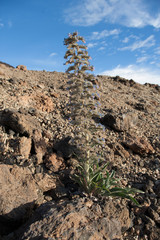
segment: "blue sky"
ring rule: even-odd
[[[62,64],[65,62],[64,57],[66,49],[63,43],[64,38],[71,32],[77,31],[85,38],[89,54],[92,58],[91,63],[95,68],[95,74],[104,74],[114,76],[118,75],[142,83],[148,82],[160,85],[160,0],[66,0],[28,0],[24,1],[20,0],[0,0],[0,60],[8,63],[14,66],[21,64],[26,65],[28,69],[32,70],[63,71],[67,68]]]

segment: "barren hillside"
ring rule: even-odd
[[[105,198],[99,199],[90,199],[83,193],[79,189],[70,177],[76,167],[76,161],[72,155],[72,148],[69,141],[74,129],[69,122],[67,104],[69,100],[68,77],[67,73],[41,71],[21,70],[0,62],[0,184],[0,231],[1,239],[93,239],[141,239],[158,240],[160,235],[160,86],[148,84],[142,85],[130,80],[124,79],[120,77],[96,76],[96,81],[99,87],[97,91],[99,96],[99,111],[100,117],[98,121],[106,128],[98,134],[105,139],[105,162],[109,162],[108,170],[116,170],[116,176],[120,178],[122,186],[131,186],[142,190],[145,194],[139,194],[136,198],[142,206],[138,207],[126,200]]]

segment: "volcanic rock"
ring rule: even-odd
[[[32,135],[34,129],[40,128],[39,124],[38,123],[35,119],[36,118],[31,117],[30,115],[26,115],[18,112],[14,110],[4,109],[6,110],[1,111],[0,114],[0,124],[6,127],[7,128],[11,129],[17,133],[22,134],[20,135],[26,136],[28,137]]]
[[[1,164],[0,167],[0,216],[1,214],[0,221],[0,225],[4,226],[5,227],[0,229],[0,234],[5,234],[10,232],[12,228],[9,223],[12,223],[14,228],[14,225],[18,225],[25,219],[25,215],[29,213],[27,212],[32,210],[35,204],[35,202],[38,198],[38,190],[35,182],[29,169],[16,166],[17,165],[9,165]]]
[[[18,65],[16,68],[20,70],[26,71],[27,69],[27,67],[23,65]]]
[[[128,113],[120,113],[116,114],[110,113],[106,114],[102,119],[101,117],[101,123],[107,127],[109,127],[114,130],[117,131],[127,131],[135,125],[137,121],[137,116],[136,114],[131,112],[126,112]]]
[[[128,137],[123,143],[123,144],[134,152],[142,155],[145,153],[149,154],[153,154],[155,151],[149,142],[143,137]]]
[[[25,226],[18,230],[14,236],[14,238],[18,240],[29,239],[50,239],[48,238],[57,239],[79,239],[100,240],[104,238],[109,240],[110,239],[117,239],[121,238],[121,230],[129,228],[131,224],[131,220],[127,209],[123,204],[123,207],[116,203],[110,200],[106,201],[105,208],[98,203],[93,202],[92,200],[83,198],[84,199],[77,199],[70,201],[63,201],[59,203],[53,202],[49,202],[40,206],[36,211],[34,215],[25,225]],[[117,214],[113,218],[113,212]]]

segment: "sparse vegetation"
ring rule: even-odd
[[[132,196],[137,192],[141,192],[139,190],[131,188],[121,188],[119,184],[119,179],[115,178],[113,171],[110,175],[106,169],[107,167],[106,163],[104,166],[104,156],[103,152],[104,140],[99,137],[98,132],[99,130],[103,130],[103,128],[100,124],[96,124],[93,119],[98,116],[98,101],[95,99],[99,99],[96,92],[98,86],[94,83],[96,83],[94,75],[89,73],[89,71],[93,71],[94,67],[90,65],[89,61],[90,57],[88,54],[87,47],[84,45],[85,41],[83,37],[79,36],[77,32],[75,32],[71,34],[70,33],[68,38],[64,39],[64,45],[66,45],[68,50],[66,52],[64,58],[67,59],[65,65],[71,64],[66,71],[69,75],[70,79],[69,83],[70,99],[69,108],[70,106],[70,121],[75,127],[73,142],[77,147],[79,151],[76,155],[79,162],[78,173],[74,175],[74,178],[85,192],[96,196],[100,195],[121,197],[131,199],[134,203],[139,204]]]

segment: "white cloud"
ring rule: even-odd
[[[73,6],[66,9],[65,14],[65,20],[69,23],[73,25],[86,26],[91,26],[96,24],[103,20],[107,22],[113,23],[117,23],[129,27],[142,27],[150,25],[156,28],[160,28],[160,13],[151,16],[148,10],[144,0],[81,0],[80,2]]]
[[[124,43],[128,43],[129,41],[129,37],[125,37],[122,41]]]
[[[119,65],[113,69],[104,71],[105,72],[100,73],[100,75],[118,76],[123,77],[127,79],[133,79],[133,80],[142,84],[147,83],[159,84],[160,86],[160,70],[155,70],[157,71],[147,68],[142,68],[138,66],[134,65],[129,65],[125,67],[122,67]]]
[[[122,48],[117,49],[122,51],[126,50],[130,50],[133,51],[140,48],[148,48],[155,45],[155,42],[154,35],[150,35],[149,37],[142,41],[142,40],[135,41],[133,44]]]
[[[151,61],[150,64],[156,64],[156,62],[155,61]]]
[[[66,9],[65,13],[65,17],[66,21],[74,25],[90,26],[95,24],[101,21],[106,15],[108,13],[111,11],[109,6],[107,2],[104,0],[83,0],[75,6],[75,2],[73,7]]]
[[[93,32],[90,38],[90,39],[94,40],[98,40],[104,38],[105,38],[112,35],[118,35],[120,32],[120,30],[116,29],[115,29],[108,31],[109,30],[104,30],[100,32]]]
[[[0,22],[0,28],[4,27],[4,24]]]
[[[54,52],[52,53],[48,56],[52,57],[58,54]]]
[[[156,28],[160,28],[160,12],[157,17],[152,19],[151,20],[151,24],[150,25],[154,26]]]
[[[98,51],[102,51],[106,49],[106,48],[102,46],[102,47],[99,48]]]
[[[13,24],[12,24],[12,22],[10,21],[7,22],[7,24],[5,26],[7,25],[9,28],[11,28]],[[4,27],[4,23],[2,22],[2,19],[0,19],[0,28]],[[7,25],[8,24],[8,25]]]
[[[140,63],[144,62],[148,60],[148,56],[145,56],[137,58],[136,62],[139,63]]]
[[[158,47],[155,49],[155,53],[159,55],[160,53],[160,47]]]
[[[96,46],[98,44],[96,43],[90,43],[86,46],[89,48],[92,48]]]
[[[122,40],[123,43],[127,43],[131,40],[129,39],[134,39],[138,40],[140,38],[137,36],[132,34],[126,37]]]

